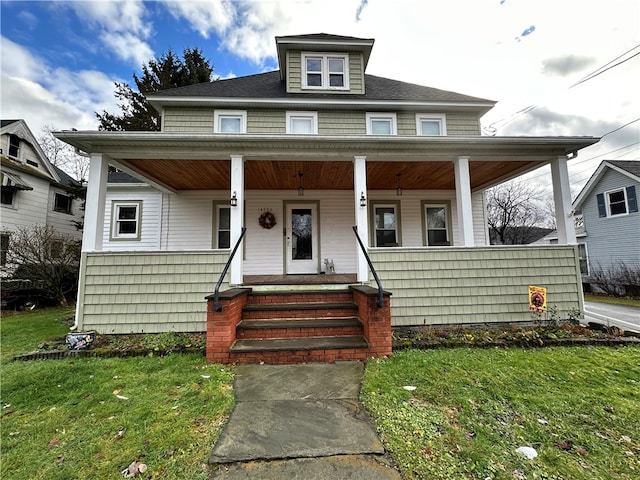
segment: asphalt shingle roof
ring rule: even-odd
[[[622,169],[640,178],[640,161],[632,161],[610,160],[606,160],[606,162],[617,167]]]

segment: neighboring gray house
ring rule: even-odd
[[[640,214],[638,210],[638,195],[640,191],[640,161],[630,161],[606,160],[601,163],[573,203],[578,220],[576,230],[579,241],[583,245],[582,254],[586,261],[582,271],[584,284],[594,283],[596,274],[611,272],[615,276],[616,272],[626,268],[636,272],[636,277],[640,276]],[[634,285],[639,290],[640,285]],[[627,282],[620,280],[623,284]]]
[[[275,37],[280,70],[157,92],[147,98],[162,115],[161,132],[63,131],[55,136],[91,155],[77,320],[78,328],[112,333],[207,330],[207,305],[203,298],[211,293],[236,243],[239,247],[222,282],[222,291],[294,289],[330,290],[340,281],[346,286],[376,286],[365,255],[369,255],[385,290],[392,293],[390,320],[396,326],[530,321],[528,285],[547,286],[549,299],[563,311],[583,308],[567,167],[578,151],[599,141],[592,137],[488,137],[481,134],[480,118],[496,104],[489,100],[366,74],[374,40],[323,34]],[[490,246],[485,215],[485,189],[550,164],[561,244],[541,246]],[[108,184],[108,165],[138,177],[147,185]],[[351,227],[356,226],[364,252]]]
[[[22,227],[28,227],[34,225],[49,225],[55,228],[56,232],[74,237],[80,240],[83,233],[77,229],[74,223],[82,221],[82,201],[74,197],[71,190],[77,190],[80,184],[60,169],[52,165],[24,120],[2,120],[0,126],[1,184],[1,219],[0,230],[1,252],[0,259],[3,275],[12,269],[7,266],[7,254],[10,244],[11,233]]]

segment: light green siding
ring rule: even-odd
[[[80,329],[109,334],[142,333],[154,333],[170,331],[206,331],[206,296],[213,293],[215,285],[228,257],[228,251],[186,251],[182,252],[91,252],[83,254],[81,276],[84,280],[80,288],[78,312]]]
[[[399,112],[396,114],[397,124],[397,134],[401,136],[416,136],[416,114],[413,112]]]
[[[286,130],[285,110],[253,109],[247,112],[247,133],[252,134],[261,134],[265,133],[272,134],[284,134]]]
[[[447,136],[468,136],[481,135],[480,122],[478,115],[474,113],[447,113],[446,116]]]
[[[214,108],[192,108],[179,107],[175,108],[165,108],[163,122],[163,132],[178,133],[184,132],[189,133],[213,133],[214,129]]]
[[[365,93],[364,77],[363,58],[362,54],[358,53],[349,53],[348,65],[349,73],[349,90],[331,90],[331,93],[336,95],[345,94],[361,94]],[[301,93],[308,92],[319,93],[319,90],[302,90],[302,51],[289,51],[287,54],[287,71],[286,80],[288,93]]]
[[[533,321],[533,316],[529,310],[528,295],[528,286],[533,285],[548,288],[548,305],[557,305],[560,313],[565,314],[572,309],[583,309],[583,304],[577,250],[576,246],[528,246],[419,249],[371,249],[369,253],[385,289],[392,293],[391,302],[392,324],[396,326],[413,325],[426,325]]]
[[[321,135],[366,135],[366,130],[365,113],[356,111],[344,111],[327,110],[318,112],[318,133]]]

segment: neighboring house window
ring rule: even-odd
[[[246,111],[215,110],[214,115],[214,133],[246,133],[246,122],[247,118]]]
[[[433,114],[429,115],[425,114],[416,114],[416,129],[417,135],[424,136],[442,136],[446,135],[446,130],[445,115],[441,114]]]
[[[114,201],[112,204],[112,225],[111,238],[114,240],[140,240],[140,224],[142,201],[134,201],[120,202]]]
[[[579,243],[578,248],[579,262],[581,274],[585,275],[589,275],[588,256],[586,243]]]
[[[317,112],[296,112],[292,111],[290,112],[286,112],[286,134],[317,134],[318,129],[317,124]]]
[[[1,199],[0,203],[3,205],[9,206],[13,206],[15,197],[16,189],[12,187],[2,187],[1,192]]]
[[[638,207],[635,186],[629,186],[629,187],[612,190],[596,195],[598,209],[600,217],[611,217],[625,215],[636,212],[638,211]]]
[[[10,135],[9,138],[9,148],[8,153],[9,157],[16,158],[14,159],[19,159],[20,153],[20,149],[21,141],[19,137],[15,135]]]
[[[7,264],[7,257],[9,248],[10,236],[7,234],[0,234],[0,265],[3,266]]]
[[[449,203],[429,203],[423,202],[425,237],[425,245],[430,246],[448,246],[451,244],[449,226],[450,226],[449,213],[450,207]]]
[[[70,196],[58,193],[55,193],[54,206],[54,211],[68,214],[72,213],[72,197]]]
[[[369,135],[396,135],[397,131],[396,122],[396,113],[366,113],[366,133]]]
[[[348,74],[347,70],[348,60],[348,55],[339,55],[317,54],[302,54],[302,61],[303,75],[302,73],[303,88],[316,89],[338,89],[343,90],[348,89]]]
[[[399,230],[399,203],[389,204],[373,204],[374,223],[374,235],[376,247],[392,247],[400,245]]]
[[[229,205],[214,204],[215,218],[215,229],[216,243],[214,248],[222,249],[226,249],[230,248],[230,239],[231,235],[230,222],[230,217],[231,209]]]

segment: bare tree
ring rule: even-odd
[[[85,183],[87,179],[89,166],[89,158],[83,155],[78,154],[73,147],[65,143],[53,136],[52,132],[57,130],[53,125],[46,125],[41,129],[42,135],[38,138],[38,142],[52,164],[60,169],[81,183]]]
[[[8,252],[8,262],[18,266],[14,277],[29,280],[38,286],[61,305],[67,305],[66,296],[77,288],[77,283],[80,254],[80,243],[70,236],[59,234],[51,226],[35,225],[27,228],[23,227],[11,234]]]
[[[540,203],[543,192],[541,188],[533,184],[520,181],[512,181],[493,187],[487,191],[487,220],[496,244],[524,244],[532,241],[532,235],[534,231],[539,231],[541,223],[544,217]]]

